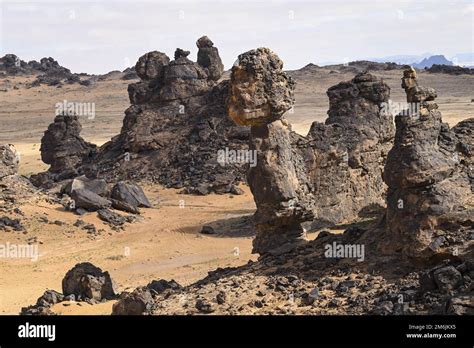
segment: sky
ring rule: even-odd
[[[0,0],[0,54],[13,53],[26,61],[51,56],[73,71],[100,74],[133,66],[139,57],[149,51],[158,50],[172,57],[177,47],[192,51],[189,58],[196,60],[197,49],[195,41],[206,34],[218,48],[226,69],[230,68],[239,54],[258,47],[270,47],[285,62],[285,69],[298,69],[309,63],[321,64],[346,62],[359,59],[400,55],[443,54],[447,57],[474,52],[474,0],[306,0],[262,0],[204,1],[184,0],[162,1],[140,0],[101,1],[93,0],[58,0],[42,1]]]

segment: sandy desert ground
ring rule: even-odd
[[[10,242],[25,243],[33,237],[39,242],[40,259],[36,262],[23,259],[9,259],[0,263],[0,314],[17,314],[22,307],[33,303],[47,289],[61,290],[61,281],[66,271],[79,262],[89,261],[109,272],[122,290],[144,284],[154,279],[174,279],[185,286],[205,276],[209,270],[219,267],[242,265],[257,257],[251,254],[252,233],[250,225],[250,217],[256,209],[249,188],[244,186],[245,194],[240,196],[222,195],[196,196],[179,194],[177,190],[163,189],[158,186],[146,186],[145,190],[155,208],[143,210],[143,220],[126,226],[124,232],[113,231],[93,214],[80,217],[64,210],[62,206],[40,199],[22,204],[21,209],[25,217],[27,233],[11,232],[0,232],[0,243]],[[61,88],[42,86],[28,89],[24,87],[32,78],[10,77],[0,81],[0,89],[8,90],[0,93],[0,143],[13,143],[21,154],[20,173],[27,176],[48,169],[41,161],[39,152],[41,136],[54,117],[55,104],[64,101],[95,102],[96,116],[93,120],[83,118],[83,138],[100,145],[119,132],[124,111],[129,105],[127,90],[128,81],[114,79],[98,82],[95,86],[66,85]],[[315,69],[311,67],[290,73],[297,82],[295,112],[286,114],[295,131],[305,134],[313,121],[324,121],[328,107],[326,89],[339,82],[351,79],[354,73],[333,72],[329,69]],[[474,76],[454,76],[421,72],[418,77],[422,85],[434,87],[438,92],[438,103],[444,120],[452,126],[461,120],[474,116]],[[85,304],[56,305],[55,312],[65,314],[110,314],[112,302],[92,306]],[[391,86],[392,100],[404,102],[404,93],[400,86],[401,70],[375,72]],[[91,234],[73,225],[78,218],[95,225],[101,233]],[[203,235],[199,233],[204,224],[215,226],[218,233],[214,235]],[[184,208],[180,207],[180,200],[184,201]],[[310,235],[313,239],[317,232]]]

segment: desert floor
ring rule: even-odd
[[[252,234],[249,222],[255,208],[250,190],[244,185],[245,194],[240,196],[222,195],[196,196],[178,194],[177,190],[162,189],[158,186],[148,186],[144,189],[155,207],[151,209],[142,209],[143,220],[126,226],[125,231],[113,231],[92,212],[80,217],[64,210],[62,206],[50,203],[43,199],[36,199],[21,205],[28,233],[12,232],[0,232],[0,243],[25,243],[34,236],[39,244],[40,259],[35,262],[25,259],[4,259],[0,264],[0,314],[17,314],[22,307],[35,303],[37,298],[47,289],[61,290],[61,281],[67,271],[77,263],[88,261],[110,272],[121,290],[146,284],[153,279],[174,279],[183,285],[189,284],[207,275],[207,271],[220,267],[243,265],[257,256],[251,254]],[[83,138],[100,145],[120,131],[124,111],[129,105],[127,90],[128,81],[113,79],[99,82],[93,86],[66,85],[60,88],[42,86],[28,89],[23,86],[32,78],[16,77],[0,80],[0,89],[6,88],[7,92],[0,92],[0,143],[13,143],[21,154],[20,173],[28,176],[48,168],[40,159],[40,142],[42,134],[54,117],[55,104],[64,100],[95,103],[96,115],[94,119],[83,118]],[[295,131],[305,135],[313,121],[324,121],[328,107],[326,92],[328,87],[352,78],[353,74],[332,72],[326,69],[310,69],[291,72],[297,83],[295,112],[286,114]],[[454,76],[424,73],[419,74],[420,84],[437,89],[439,106],[444,120],[452,126],[461,120],[474,116],[474,76]],[[98,305],[79,304],[59,305],[54,310],[64,314],[110,314],[113,301]],[[393,101],[404,102],[404,93],[400,86],[401,70],[377,73],[391,86]],[[92,235],[73,225],[78,218],[103,230],[99,235]],[[214,235],[205,235],[198,233],[204,224],[211,224],[218,232]],[[47,217],[49,223],[45,223],[43,217]],[[309,237],[314,238],[317,232]]]

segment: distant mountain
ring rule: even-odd
[[[444,55],[434,55],[424,59],[421,62],[417,63],[413,63],[412,66],[419,69],[431,68],[433,64],[439,65],[443,65],[452,66],[453,62],[445,58]]]
[[[396,55],[372,58],[367,58],[366,60],[383,63],[386,62],[393,62],[402,65],[409,65],[414,63],[415,62],[420,62],[420,61],[433,55],[432,53],[422,53],[424,54],[416,55]]]

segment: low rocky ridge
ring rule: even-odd
[[[425,70],[431,73],[441,73],[455,75],[459,75],[464,74],[473,75],[474,73],[474,69],[458,66],[453,66],[441,64],[433,64],[430,68],[426,68]]]
[[[51,86],[60,86],[65,83],[69,84],[76,83],[82,83],[81,76],[86,74],[77,74],[73,73],[68,69],[60,65],[57,61],[50,57],[48,58],[42,58],[39,62],[34,60],[27,62],[22,60],[14,54],[8,54],[0,58],[0,77],[15,76],[25,76],[36,75],[37,77],[30,85],[29,87],[39,86],[41,84],[45,84]]]

